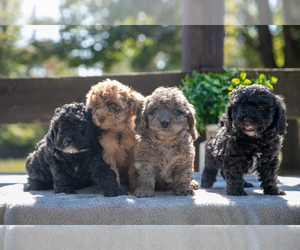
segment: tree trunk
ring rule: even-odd
[[[267,25],[258,25],[257,27],[259,35],[260,44],[257,48],[258,52],[259,52],[263,63],[266,68],[277,68],[277,66],[274,59],[273,46],[272,37],[270,33],[269,29]]]
[[[292,35],[291,28],[294,26],[283,26],[283,30],[285,39],[285,63],[284,67],[287,68],[296,68],[300,66],[300,58],[299,60],[300,54],[300,50],[296,40],[292,37]]]

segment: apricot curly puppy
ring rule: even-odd
[[[133,162],[133,147],[135,143],[135,137],[136,133],[134,129],[135,126],[134,121],[137,111],[137,110],[141,108],[144,98],[141,94],[115,80],[106,79],[106,80],[91,87],[91,90],[88,92],[86,106],[92,109],[93,120],[94,124],[103,130],[102,135],[98,139],[104,150],[103,157],[106,163],[108,163],[115,172],[117,176],[117,180],[119,184],[128,184],[129,182],[131,192],[135,190],[135,176]]]
[[[194,195],[193,189],[197,189],[199,185],[192,177],[194,169],[194,163],[195,151],[193,143],[197,137],[197,133],[195,127],[194,106],[188,102],[182,92],[174,88],[169,88],[159,87],[151,95],[147,97],[143,108],[136,117],[137,142],[134,148],[134,154],[136,177],[136,186],[135,196],[141,198],[154,197],[154,189],[171,189],[175,195]]]

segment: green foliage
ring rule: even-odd
[[[0,76],[10,77],[27,76],[33,77],[78,75],[78,69],[82,68],[102,71],[103,73],[152,71],[165,70],[181,70],[182,42],[182,26],[144,25],[140,26],[130,25],[118,25],[114,26],[104,25],[81,26],[73,25],[59,26],[60,32],[60,38],[56,40],[38,40],[34,34],[29,41],[22,41],[22,26],[6,25],[8,26],[0,26]],[[272,43],[268,44],[259,34],[258,26],[225,26],[224,51],[224,64],[231,67],[255,68],[274,67],[269,64],[274,58],[278,66],[298,67],[300,60],[298,60],[300,53],[299,45],[300,39],[300,26],[279,26],[270,33]],[[287,57],[284,53],[285,44],[284,34],[289,34],[290,43],[295,45]],[[273,53],[269,55],[263,54],[265,47],[273,48]]]
[[[36,143],[43,138],[43,136],[47,133],[48,125],[36,124],[15,124],[11,125],[0,125],[0,158],[4,158],[15,157],[19,158],[26,157],[32,151],[33,151]]]
[[[152,1],[130,0],[131,1],[109,0],[82,0],[78,1],[68,0],[60,1],[59,11],[60,9],[60,18],[59,23],[70,24],[101,24],[124,25],[151,25],[154,23],[168,24],[169,23],[179,23],[182,21],[181,10],[182,0]],[[140,18],[138,14],[144,13],[144,18]]]
[[[224,64],[230,67],[257,68],[264,68],[287,67],[295,68],[300,67],[300,60],[298,59],[300,55],[300,25],[287,25],[283,26],[279,25],[270,26],[258,25],[240,25],[236,26],[232,25],[225,26],[224,51]]]
[[[4,0],[0,1],[0,24],[15,24],[17,19],[20,17],[21,13],[20,8],[22,4],[21,0]]]
[[[65,26],[60,30],[61,40],[56,44],[55,48],[51,52],[56,55],[59,59],[68,63],[69,67],[76,68],[82,65],[88,68],[101,68],[105,73],[119,72],[142,71],[173,70],[181,68],[181,27],[177,26],[133,26],[123,25],[121,26]],[[158,60],[164,60],[164,67],[160,69],[157,65]]]
[[[219,118],[221,117],[225,110],[228,102],[229,95],[233,89],[240,85],[260,84],[268,87],[273,90],[273,86],[277,81],[277,77],[271,77],[267,78],[264,74],[256,75],[256,78],[250,79],[246,78],[247,74],[246,72],[237,70],[230,70],[226,67],[223,67],[226,72],[222,74],[216,73],[198,73],[194,70],[191,77],[188,74],[182,81],[182,86],[177,87],[183,92],[186,97],[194,106],[196,111],[197,129],[199,133],[205,130],[206,125],[210,124],[217,123]]]
[[[63,76],[78,75],[78,69],[82,67],[87,69],[100,70],[104,73],[125,72],[145,72],[163,70],[177,70],[181,69],[182,39],[182,26],[135,26],[131,25],[111,26],[94,25],[92,26],[67,25],[69,26],[59,26],[60,38],[55,41],[49,39],[45,40],[37,40],[34,34],[28,42],[22,43],[21,26],[0,26],[0,76],[10,77],[21,76],[39,77],[50,76]]]
[[[20,27],[18,26],[0,26],[0,76],[5,76],[12,75],[14,74],[16,70],[14,69],[19,67],[19,64],[17,59],[19,56],[20,50],[15,46],[15,42],[20,38],[19,31],[20,33]]]

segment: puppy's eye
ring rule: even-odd
[[[113,109],[116,109],[117,107],[117,105],[116,104],[112,104],[109,106]]]
[[[174,113],[177,117],[178,116],[182,115],[182,111],[178,109],[174,109]]]
[[[121,112],[122,108],[116,104],[112,103],[110,105],[109,103],[109,108],[110,110],[118,113]]]
[[[85,126],[81,123],[77,124],[77,126],[78,129],[83,129],[84,127]]]
[[[262,105],[260,105],[258,106],[259,110],[264,110],[266,108]]]
[[[151,112],[150,111],[150,115],[154,115],[156,113],[157,109],[158,108],[153,108]]]

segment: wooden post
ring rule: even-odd
[[[183,71],[190,72],[194,70],[200,71],[204,68],[219,69],[223,66],[224,47],[223,43],[224,35],[223,19],[224,15],[224,0],[218,0],[214,1],[208,0],[200,0],[198,1],[183,1],[183,37],[182,41],[183,45],[182,58],[182,67]],[[196,150],[195,165],[195,171],[199,171],[199,144],[206,139],[203,133],[200,138],[195,143]]]
[[[195,70],[200,71],[204,68],[216,68],[220,69],[223,65],[224,49],[223,50],[224,29],[224,25],[190,25],[186,26],[183,26],[183,40],[182,63],[183,71],[190,71]]]
[[[288,125],[287,129],[287,133],[283,144],[282,153],[282,162],[280,166],[279,174],[282,175],[299,175],[300,173],[300,157],[299,136],[299,128],[297,120],[291,119],[292,120],[287,120]]]

